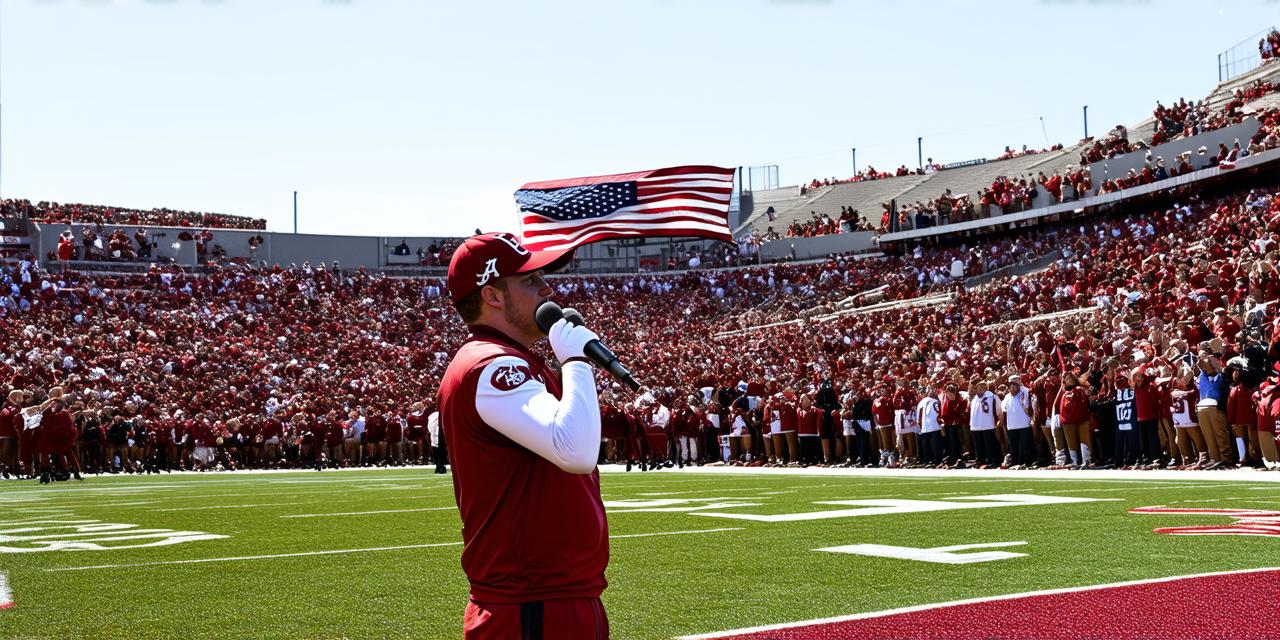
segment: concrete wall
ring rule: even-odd
[[[307,235],[243,230],[214,230],[212,242],[224,249],[228,258],[254,259],[250,251],[249,239],[260,234],[264,243],[258,248],[256,260],[269,265],[282,265],[339,261],[345,267],[418,266],[417,250],[449,237]],[[616,241],[607,241],[579,247],[577,258],[584,269],[607,271],[638,271],[641,259],[658,262],[657,271],[664,270],[670,249],[677,243],[689,248],[713,249],[720,243],[703,239],[678,239],[672,243],[666,238],[650,238],[644,246],[619,246]],[[171,256],[180,265],[194,266],[197,259],[193,242],[181,243],[176,251],[172,246],[181,231],[195,231],[195,229],[168,227],[148,227],[148,232],[157,246],[153,251],[156,256]],[[38,255],[42,258],[57,247],[58,236],[69,227],[78,239],[85,224],[38,224]],[[409,245],[411,256],[392,256],[392,252],[402,239]],[[106,234],[117,228],[123,228],[131,238],[135,227],[104,225]],[[609,248],[613,248],[613,255],[609,256]]]
[[[213,243],[221,246],[230,258],[252,259],[249,244],[249,238],[260,235],[264,241],[258,250],[257,259],[269,265],[279,264],[283,266],[308,260],[312,263],[339,261],[345,267],[378,267],[390,264],[389,255],[402,239],[407,242],[413,255],[398,263],[418,265],[416,251],[447,237],[388,237],[296,234],[245,230],[213,229]],[[172,227],[147,227],[148,233],[157,245],[153,251],[155,255],[173,257],[178,264],[193,266],[196,262],[194,242],[181,243],[178,249],[173,248],[179,232],[197,229]],[[56,249],[59,235],[70,227],[77,239],[81,236],[81,228],[90,225],[77,224],[37,224],[39,240],[39,257],[43,257]],[[108,234],[116,228],[124,229],[131,239],[135,227],[120,225],[103,225]]]
[[[765,243],[761,246],[761,255],[765,261],[792,257],[797,260],[822,257],[834,253],[862,252],[878,248],[874,240],[877,234],[873,232],[856,232],[850,233],[834,234],[809,238],[785,238]]]
[[[1177,166],[1176,158],[1180,153],[1191,151],[1191,164],[1197,170],[1205,168],[1212,158],[1216,158],[1219,143],[1225,144],[1228,149],[1232,148],[1234,140],[1239,139],[1242,149],[1247,148],[1250,140],[1260,127],[1260,123],[1254,118],[1248,118],[1241,123],[1188,138],[1176,140],[1159,145],[1150,149],[1153,160],[1158,157],[1163,157],[1167,169],[1172,170]],[[1104,180],[1123,178],[1131,168],[1140,172],[1148,150],[1139,150],[1130,153],[1093,163],[1089,166],[1095,193]],[[1207,147],[1208,151],[1203,157],[1195,152],[1202,146]]]
[[[160,259],[165,257],[172,258],[176,263],[187,266],[195,266],[196,254],[194,242],[179,242],[177,236],[184,229],[163,227],[147,227],[147,231],[155,245],[153,249],[153,260]],[[94,225],[32,223],[32,234],[35,238],[33,245],[37,248],[36,255],[38,260],[44,261],[46,256],[56,251],[60,235],[67,229],[72,229],[76,240],[77,247],[80,248],[81,228]],[[111,226],[103,226],[107,234],[100,236],[105,245],[111,231],[117,228],[125,229],[132,243],[133,232],[137,227]]]

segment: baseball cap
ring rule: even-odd
[[[454,305],[486,285],[508,276],[541,270],[554,271],[564,267],[571,259],[575,249],[544,251],[533,251],[522,246],[517,237],[509,233],[498,232],[477,235],[467,239],[453,254],[448,270],[447,285]]]

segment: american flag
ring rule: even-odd
[[[733,187],[734,169],[694,165],[623,174],[528,183],[513,194],[521,211],[522,245],[534,250],[565,249],[604,239],[659,236],[700,237],[734,242],[728,228],[727,214]]]

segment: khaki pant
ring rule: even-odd
[[[1203,433],[1209,456],[1213,461],[1224,462],[1231,459],[1230,451],[1232,446],[1230,436],[1230,431],[1227,424],[1225,413],[1216,407],[1199,407],[1197,411],[1198,422]]]
[[[1255,431],[1259,439],[1259,447],[1265,461],[1272,463],[1280,462],[1280,456],[1277,452],[1277,448],[1273,431],[1268,430],[1259,432]]]

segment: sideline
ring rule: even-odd
[[[634,471],[629,474],[653,479],[676,475],[686,476],[703,474],[716,475],[859,477],[871,479],[893,480],[911,478],[964,480],[987,479],[1113,481],[1209,481],[1271,483],[1280,484],[1280,473],[1247,468],[1224,470],[1057,470],[1042,469],[1020,470],[998,469],[898,469],[830,467],[784,468],[727,466],[693,466],[682,469],[674,467],[651,472]],[[345,478],[321,478],[314,469],[278,469],[211,472],[180,471],[163,477],[213,476],[206,484],[224,484],[289,474],[311,475],[313,479],[276,478],[271,484],[324,484],[352,481]],[[193,483],[141,484],[117,488],[74,486],[52,488],[57,492],[90,491],[129,491],[144,492],[162,488],[180,489],[199,486]],[[426,466],[406,466],[389,468],[365,467],[326,469],[324,474],[342,474],[352,472],[367,472],[375,475],[386,472],[434,469]],[[392,473],[385,480],[398,482],[410,480],[451,480],[451,474],[419,476],[399,476]],[[600,473],[610,475],[627,473],[623,464],[612,463],[598,466]],[[6,488],[36,487],[32,481],[0,481],[0,493]],[[129,474],[108,474],[87,478],[85,482],[115,478],[143,478]],[[432,489],[437,486],[427,486],[421,488]]]
[[[918,478],[940,478],[958,480],[968,479],[1118,481],[1144,482],[1149,481],[1212,481],[1233,482],[1280,483],[1280,473],[1252,469],[1212,470],[1053,470],[1043,469],[1021,470],[992,469],[897,469],[832,467],[784,468],[725,466],[695,466],[682,469],[675,467],[652,472],[643,472],[645,477],[661,477],[665,475],[687,475],[694,474],[717,475],[857,477],[883,479]],[[598,467],[602,474],[626,473],[624,465],[611,464]],[[631,475],[642,474],[634,470]]]

